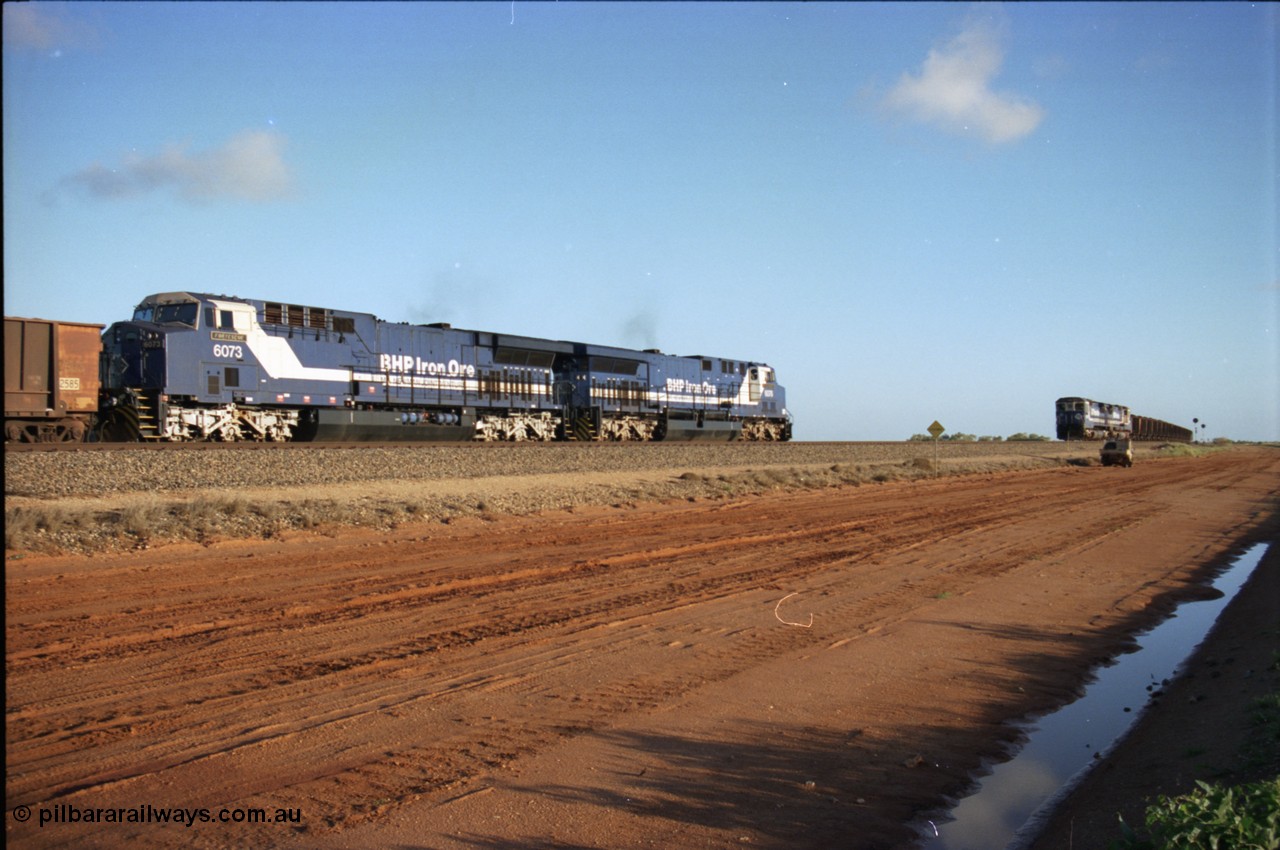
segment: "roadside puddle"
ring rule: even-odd
[[[914,825],[920,833],[920,850],[990,850],[1004,846],[1010,850],[1030,843],[1055,806],[1087,773],[1090,766],[1127,732],[1148,704],[1157,699],[1258,565],[1268,544],[1255,544],[1238,558],[1210,584],[1222,596],[1182,603],[1171,616],[1152,629],[1137,636],[1138,648],[1095,670],[1082,697],[1052,713],[1019,725],[1027,737],[1024,744],[1009,760],[994,766],[963,799],[947,813]]]

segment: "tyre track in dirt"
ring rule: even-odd
[[[446,527],[303,537],[283,542],[173,548],[104,559],[41,559],[10,565],[8,581],[8,804],[149,799],[156,805],[222,805],[238,801],[303,808],[309,836],[379,821],[400,808],[464,792],[476,778],[508,770],[569,740],[649,713],[778,658],[840,647],[905,620],[947,595],[968,596],[1020,569],[1050,570],[1117,536],[1192,509],[1188,494],[1226,491],[1259,474],[1260,456],[1243,454],[1205,461],[1172,461],[1136,466],[1131,475],[1072,469],[765,496],[718,503],[648,505],[630,510],[589,509],[537,517],[470,520]],[[1109,624],[1169,583],[1169,566],[1120,594],[1094,621]],[[200,843],[289,844],[291,831],[219,826],[217,837],[183,835]],[[794,591],[786,611],[840,625],[838,633],[775,626],[774,605]],[[68,846],[119,834],[86,827],[57,833]],[[164,844],[161,832],[139,828],[137,835]]]

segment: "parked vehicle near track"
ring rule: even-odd
[[[25,442],[71,442],[83,440],[95,423],[99,400],[99,362],[101,325],[12,317],[4,317],[5,402],[5,440]]]
[[[793,421],[772,367],[758,361],[692,356],[451,328],[448,324],[414,325],[384,321],[371,314],[198,293],[168,292],[145,297],[130,320],[112,324],[103,335],[104,440],[407,440],[789,440]]]
[[[1100,460],[1103,466],[1117,465],[1127,467],[1131,467],[1133,463],[1133,455],[1130,438],[1114,438],[1106,441],[1100,451]]]

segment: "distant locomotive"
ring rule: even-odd
[[[791,438],[792,420],[772,367],[758,362],[664,353],[451,328],[448,324],[413,325],[383,321],[370,314],[198,293],[170,292],[149,296],[137,307],[132,320],[112,324],[103,335],[101,433],[105,440],[218,441],[355,440],[359,441],[742,440],[786,441]]]
[[[1140,441],[1160,441],[1191,442],[1192,430],[1160,420],[1132,414],[1128,407],[1106,403],[1078,397],[1063,397],[1055,402],[1057,433],[1058,439],[1100,440],[1117,437],[1125,437]]]

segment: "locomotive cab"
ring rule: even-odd
[[[157,392],[168,385],[167,353],[169,334],[195,331],[199,316],[199,302],[186,294],[151,295],[136,307],[131,320],[112,324],[103,335],[103,353],[102,378],[104,393],[115,400],[120,393],[152,390]]]
[[[135,308],[132,320],[113,324],[103,335],[103,398],[102,438],[109,440],[235,440],[248,434],[255,439],[287,439],[297,421],[297,414],[282,416],[238,409],[254,403],[259,380],[257,364],[247,341],[255,322],[254,305],[238,299],[218,298],[181,292],[151,294]]]

